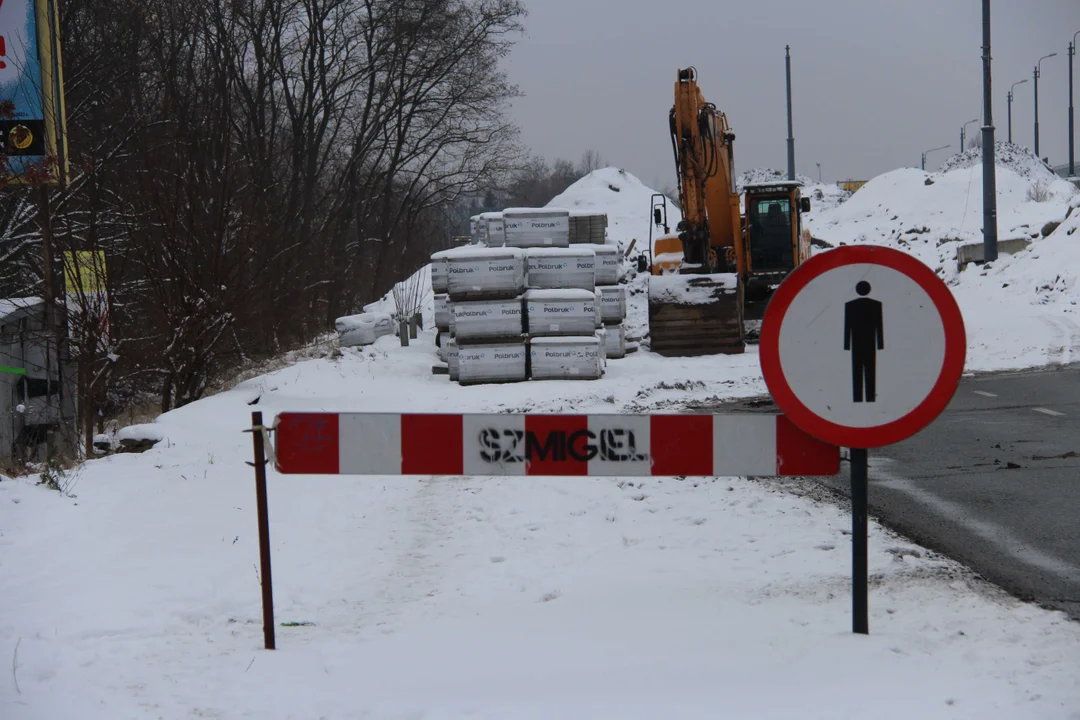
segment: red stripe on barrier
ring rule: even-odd
[[[829,476],[838,474],[840,461],[839,447],[824,442],[801,430],[784,415],[777,415],[776,420],[777,476]]]
[[[656,415],[651,418],[650,433],[650,454],[652,458],[652,475],[678,475],[713,476],[713,424],[711,415],[682,416],[668,415]]]
[[[278,416],[276,428],[276,451],[277,467],[280,473],[325,474],[339,474],[339,428],[338,415],[334,413],[283,413]]]
[[[576,415],[525,415],[526,445],[525,450],[528,475],[588,475],[588,417]]]
[[[421,414],[402,414],[401,419],[401,437],[402,473],[424,475],[463,475],[463,432],[462,415]]]

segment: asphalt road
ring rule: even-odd
[[[957,559],[1015,595],[1066,612],[1080,621],[1080,368],[1006,375],[990,375],[963,380],[948,409],[930,426],[905,442],[870,452],[870,514],[923,545]],[[846,463],[844,475],[826,480],[834,488],[850,493]]]
[[[929,427],[902,443],[870,451],[869,500],[871,516],[919,543],[959,561],[1019,597],[1066,612],[1080,621],[1080,367],[1047,371],[992,375],[963,379],[948,409]],[[848,496],[851,490],[846,462],[841,476],[821,481]],[[769,410],[766,404],[751,403],[747,409]]]

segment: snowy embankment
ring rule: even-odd
[[[1035,367],[1071,361],[1074,346],[1080,348],[1080,325],[1076,324],[1077,268],[1079,235],[1074,237],[1078,196],[1075,187],[1054,175],[1020,147],[999,143],[996,177],[999,240],[1030,240],[1030,247],[1011,256],[1003,254],[989,267],[970,264],[961,272],[956,258],[960,246],[982,243],[982,171],[977,150],[949,159],[943,172],[929,173],[914,169],[899,169],[874,178],[839,206],[809,218],[808,225],[814,236],[835,245],[868,243],[896,248],[919,258],[949,284],[963,312],[969,340],[967,371],[988,371]],[[1062,222],[1070,211],[1072,216],[1055,230],[1048,223]]]
[[[0,482],[3,557],[0,602],[0,656],[18,658],[0,696],[0,717],[7,719],[163,717],[590,718],[731,717],[1069,717],[1080,702],[1073,666],[1080,651],[1080,625],[1007,597],[945,560],[871,526],[871,636],[850,635],[850,521],[843,510],[775,487],[741,479],[270,477],[269,490],[277,622],[310,624],[278,628],[278,651],[261,651],[256,522],[248,436],[241,433],[253,408],[271,418],[281,410],[637,412],[669,409],[705,396],[730,397],[760,390],[755,356],[664,360],[643,352],[613,363],[602,381],[463,387],[431,374],[432,338],[427,332],[409,349],[390,336],[363,350],[347,348],[340,359],[302,362],[158,418],[169,443],[144,453],[91,461],[63,482],[76,497],[65,497],[23,480]]]

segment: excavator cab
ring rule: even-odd
[[[810,237],[803,225],[802,214],[810,210],[810,199],[799,195],[802,184],[796,181],[777,182],[745,185],[743,236],[746,265],[744,278],[746,286],[747,320],[763,317],[764,307],[751,308],[749,304],[765,302],[784,278],[810,256]]]

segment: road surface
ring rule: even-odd
[[[870,515],[919,543],[962,562],[1015,595],[1066,612],[1080,621],[1080,368],[1064,368],[1050,371],[987,375],[964,379],[947,410],[930,426],[908,441],[870,452]],[[846,462],[841,476],[821,480],[846,495],[850,489]],[[750,404],[753,409],[768,410],[768,406]]]

